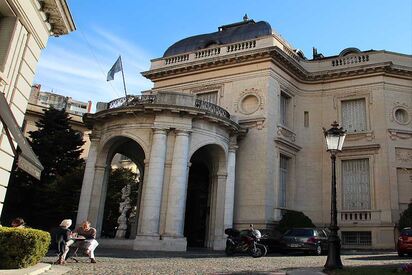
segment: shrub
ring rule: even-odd
[[[279,223],[276,229],[280,232],[283,233],[287,231],[287,230],[291,228],[302,227],[307,227],[311,228],[315,227],[315,226],[309,217],[307,217],[304,213],[297,211],[289,210],[285,210],[285,211],[282,218]]]
[[[34,229],[22,228],[16,228],[0,227],[0,269],[9,269],[24,268],[38,263],[45,255],[47,253],[51,238],[49,233],[44,231]]]
[[[399,221],[399,230],[400,230],[406,227],[412,227],[412,203],[409,203],[407,209],[401,213]]]

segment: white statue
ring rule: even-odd
[[[123,201],[119,203],[119,213],[122,214],[118,217],[117,221],[119,225],[116,232],[115,238],[119,239],[123,239],[125,236],[127,228],[127,217],[126,215],[129,209],[131,208],[130,203],[130,199],[129,197],[131,192],[131,188],[130,184],[127,184],[127,185],[123,187],[121,191],[122,193],[122,197],[121,197]]]

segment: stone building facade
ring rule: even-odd
[[[52,107],[56,109],[61,109],[65,108],[70,119],[69,123],[73,130],[81,133],[85,142],[82,147],[82,151],[81,158],[87,159],[90,142],[88,136],[90,131],[83,122],[82,118],[83,114],[90,112],[91,108],[91,101],[85,102],[80,101],[61,95],[54,93],[40,91],[41,85],[35,83],[32,87],[22,127],[22,131],[25,137],[30,139],[30,135],[29,132],[38,130],[36,124],[44,115],[44,110]]]
[[[85,123],[92,129],[91,142],[79,207],[78,221],[87,217],[100,228],[103,213],[109,163],[115,153],[124,154],[135,162],[143,176],[143,188],[138,202],[139,211],[137,235],[133,240],[114,240],[108,244],[148,250],[184,250],[189,246],[200,246],[223,250],[225,237],[224,229],[228,227],[245,228],[252,222],[257,228],[272,228],[281,218],[283,209],[303,211],[317,226],[327,226],[330,220],[331,172],[330,155],[326,150],[322,127],[328,128],[335,119],[348,131],[343,150],[337,157],[338,219],[343,245],[347,247],[393,248],[395,227],[400,214],[412,197],[412,121],[412,56],[380,50],[361,51],[355,48],[344,49],[339,55],[326,57],[314,52],[314,58],[310,60],[273,31],[269,23],[247,20],[219,27],[217,32],[189,37],[177,42],[167,49],[163,56],[152,60],[150,69],[142,74],[154,82],[154,88],[138,96],[131,96],[98,105],[97,113],[84,116]]]
[[[0,128],[0,216],[2,211],[4,199],[7,189],[10,173],[15,155],[16,144],[20,149],[18,166],[39,178],[42,167],[21,133],[20,128],[23,122],[26,109],[36,68],[41,52],[46,46],[48,40],[51,35],[56,36],[67,34],[76,29],[68,6],[65,0],[45,0],[41,1],[35,0],[26,1],[16,0],[0,0],[0,101],[1,105],[0,112],[1,123]]]

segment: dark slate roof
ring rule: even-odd
[[[175,43],[166,50],[163,57],[171,56],[190,52],[206,48],[213,45],[220,45],[234,43],[242,41],[254,39],[258,37],[266,36],[272,34],[272,29],[269,23],[262,21],[256,22],[253,20],[248,20],[219,27],[219,31],[207,34],[197,35],[183,39]]]

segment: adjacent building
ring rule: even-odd
[[[67,34],[76,29],[68,6],[65,0],[34,0],[30,1],[10,0],[0,0],[0,116],[1,120],[0,129],[0,216],[3,206],[4,198],[6,194],[10,173],[16,152],[16,145],[20,148],[18,163],[19,167],[36,177],[40,177],[42,166],[28,144],[20,130],[24,117],[36,68],[41,52],[45,47],[50,36],[58,36]]]
[[[347,48],[335,55],[326,57],[314,50],[310,59],[277,34],[266,21],[256,22],[245,17],[244,21],[222,26],[216,32],[184,38],[170,46],[161,57],[152,60],[150,70],[141,73],[153,82],[154,88],[138,96],[130,96],[107,103],[99,103],[96,114],[85,114],[84,121],[92,131],[90,149],[83,184],[77,221],[87,217],[100,228],[103,214],[108,167],[115,153],[120,153],[133,160],[137,165],[143,180],[143,190],[137,206],[139,210],[137,236],[132,240],[115,240],[113,245],[148,250],[185,250],[189,245],[223,250],[225,242],[224,229],[228,227],[247,228],[251,222],[258,228],[272,228],[280,220],[285,209],[303,211],[318,226],[327,226],[330,222],[331,176],[330,154],[326,150],[322,128],[330,128],[331,123],[336,120],[348,131],[343,150],[337,157],[338,220],[343,247],[394,248],[395,228],[401,211],[405,209],[412,197],[412,59],[410,55],[379,50],[362,51],[356,48]]]
[[[50,92],[41,91],[41,84],[34,84],[32,87],[26,111],[22,128],[25,137],[29,139],[29,132],[38,130],[36,123],[43,117],[45,109],[52,107],[60,110],[65,109],[69,116],[70,120],[69,121],[71,128],[81,133],[85,142],[82,148],[83,150],[80,158],[87,158],[90,143],[88,136],[90,132],[84,124],[82,118],[83,115],[90,112],[92,105],[92,101],[84,102],[75,100],[70,97],[65,96]]]

